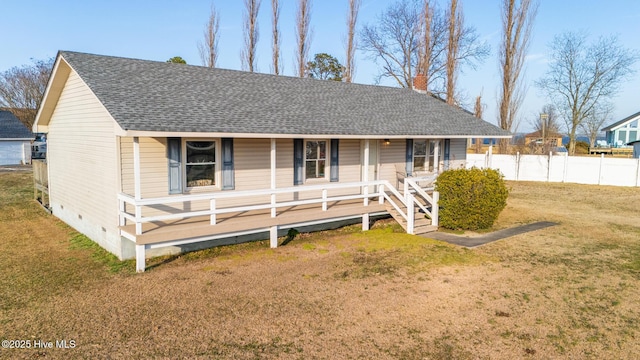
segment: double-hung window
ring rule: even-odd
[[[425,140],[413,140],[413,171],[426,171],[431,172],[434,168],[434,154],[435,143],[431,141]]]
[[[305,145],[305,175],[306,179],[321,179],[326,178],[327,152],[327,141],[323,140],[308,140]]]
[[[205,186],[216,186],[216,141],[201,141],[189,140],[184,143],[186,148],[185,155],[186,185],[189,188]]]

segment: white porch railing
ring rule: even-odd
[[[380,205],[387,201],[407,222],[412,224],[414,204],[417,204],[437,223],[437,195],[431,197],[417,184],[422,178],[406,178],[404,195],[386,180],[344,183],[337,183],[270,189],[220,192],[172,196],[155,198],[137,199],[130,195],[122,193],[118,194],[119,206],[120,225],[125,226],[129,220],[135,225],[135,235],[143,235],[142,224],[152,222],[184,219],[201,216],[209,216],[211,225],[215,225],[217,221],[217,215],[221,214],[270,209],[272,218],[276,217],[278,208],[312,204],[321,204],[323,211],[327,211],[329,202],[358,199],[362,199],[364,207],[368,205],[371,197],[377,197]],[[189,211],[147,216],[143,216],[143,207],[151,207],[160,205],[190,202],[195,201],[209,201],[209,208],[204,210]],[[238,199],[259,196],[269,196],[270,200],[266,202],[242,206],[218,207],[217,201],[224,199]],[[276,202],[276,195],[298,193],[320,192],[317,196],[307,199]],[[349,189],[359,190],[359,194],[330,196],[329,191]],[[432,205],[432,212],[428,210],[421,202],[416,200],[414,196],[421,196]],[[127,212],[127,203],[135,209],[133,213]],[[377,187],[377,191],[369,193],[370,186]]]
[[[412,234],[415,226],[415,215],[414,206],[418,206],[431,220],[431,225],[438,226],[438,209],[439,193],[435,191],[433,186],[431,186],[437,176],[436,174],[429,176],[404,178],[404,187],[405,203],[407,207],[407,232]],[[429,187],[423,187],[418,184],[421,182],[429,182]],[[428,191],[432,192],[432,196],[428,195]],[[423,201],[419,201],[421,197]]]

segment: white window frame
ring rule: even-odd
[[[184,192],[193,192],[217,190],[221,189],[221,138],[182,138],[182,161],[184,165],[182,173],[183,179],[183,186]],[[187,174],[187,168],[189,165],[187,161],[187,142],[198,142],[214,142],[215,153],[214,172],[214,185],[196,186],[188,187]]]
[[[304,151],[303,162],[303,169],[304,181],[305,183],[310,182],[310,183],[317,182],[324,182],[330,180],[330,141],[326,139],[305,139],[304,142],[303,153]],[[307,144],[310,142],[325,142],[325,155],[324,159],[325,163],[324,170],[324,177],[311,178],[307,178]],[[321,160],[321,158],[308,160],[311,161],[315,160],[317,162]]]
[[[433,140],[425,139],[413,139],[412,160],[412,173],[421,172],[425,172],[427,173],[437,171],[437,165],[435,162],[435,143]],[[425,142],[425,155],[420,155],[416,156],[416,144],[421,142]],[[415,164],[415,157],[424,158],[424,163],[426,166],[426,168],[416,169]],[[430,169],[430,166],[433,166],[433,169]],[[432,161],[433,165],[430,165]]]

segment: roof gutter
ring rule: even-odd
[[[238,133],[216,132],[181,132],[125,130],[117,128],[115,135],[125,137],[182,137],[205,138],[221,138],[226,137],[245,138],[268,139],[272,138],[279,139],[304,138],[322,138],[345,139],[405,139],[409,138],[438,139],[446,138],[455,139],[484,138],[503,138],[508,139],[513,137],[513,135],[479,135],[475,134],[471,135],[418,135],[414,134],[398,135],[356,135],[334,134],[285,134],[253,133]]]

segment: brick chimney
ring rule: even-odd
[[[419,73],[414,77],[413,82],[413,89],[419,92],[426,92],[427,90],[427,80],[425,75],[421,73]]]

